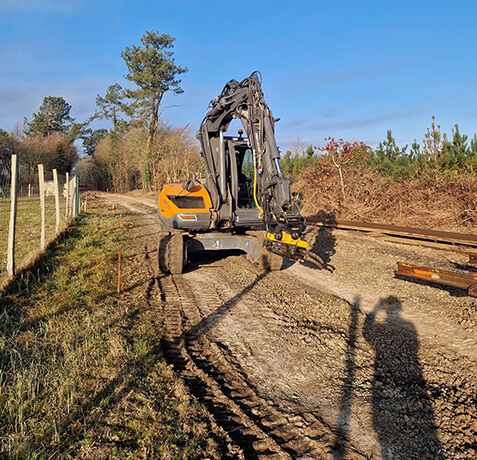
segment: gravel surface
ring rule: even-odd
[[[313,250],[325,260],[327,267],[321,271],[307,265],[285,261],[281,271],[262,274],[241,255],[209,256],[192,260],[183,275],[159,275],[147,294],[155,305],[165,332],[164,348],[166,357],[189,387],[191,394],[204,404],[218,425],[226,432],[234,449],[231,458],[343,458],[404,459],[477,458],[477,301],[460,290],[396,278],[394,272],[398,261],[451,270],[465,270],[465,258],[453,253],[391,243],[350,232],[322,229],[310,231],[307,237]],[[128,212],[135,238],[143,238],[145,247],[157,247],[157,232],[151,232],[151,225],[141,226],[141,219],[150,222],[156,219],[155,202],[116,195],[100,195]],[[157,265],[157,258],[151,257],[148,263]]]

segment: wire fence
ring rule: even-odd
[[[8,234],[10,215],[10,207],[11,203],[10,198],[11,176],[11,170],[10,163],[3,163],[2,161],[0,172],[0,278],[6,274],[7,253],[8,241]]]
[[[43,170],[43,166],[39,164],[35,170],[27,174],[19,167],[16,176],[16,194],[12,189],[12,176],[15,172],[14,161],[8,164],[0,164],[0,281],[13,274],[16,266],[20,266],[27,262],[35,254],[44,249],[48,243],[54,240],[59,232],[66,227],[70,218],[76,215],[79,209],[77,202],[77,178],[59,174],[54,171]],[[16,205],[14,211],[14,217],[12,223],[12,203]],[[14,257],[10,263],[9,255]],[[12,232],[15,237],[12,242]]]

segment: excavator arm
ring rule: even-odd
[[[233,119],[240,118],[253,158],[253,196],[256,206],[262,213],[266,230],[264,246],[270,251],[292,259],[300,259],[305,256],[307,244],[300,238],[305,228],[305,221],[300,212],[299,197],[294,197],[291,192],[291,178],[284,177],[280,165],[280,156],[274,133],[275,120],[265,100],[261,88],[261,74],[255,72],[240,82],[232,80],[226,84],[221,94],[211,101],[208,112],[201,124],[197,136],[201,145],[201,153],[205,164],[206,186],[210,194],[212,205],[212,225],[225,217],[221,209],[226,208],[230,226],[233,226],[234,214],[234,203],[231,197],[228,182],[231,167],[230,148],[227,153],[224,135]]]

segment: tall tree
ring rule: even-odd
[[[71,106],[61,97],[48,96],[44,98],[38,112],[33,114],[31,121],[25,120],[27,129],[26,134],[30,136],[38,134],[47,137],[53,134],[59,134],[66,135],[69,131],[74,123],[74,119],[70,115]]]
[[[125,96],[134,100],[129,106],[130,113],[133,117],[144,122],[148,127],[146,170],[146,186],[149,186],[150,174],[148,160],[156,131],[159,125],[159,107],[165,93],[170,90],[179,95],[183,91],[180,86],[181,80],[177,79],[177,76],[187,72],[187,68],[175,65],[172,52],[174,38],[166,34],[159,35],[157,31],[147,31],[141,39],[142,46],[134,45],[126,48],[121,54],[129,71],[125,78],[135,83],[138,89],[128,89],[124,91]]]

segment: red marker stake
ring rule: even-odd
[[[118,275],[117,292],[119,294],[121,290],[121,271],[122,273],[121,266],[121,252],[119,252],[118,255],[118,260],[119,266]]]

